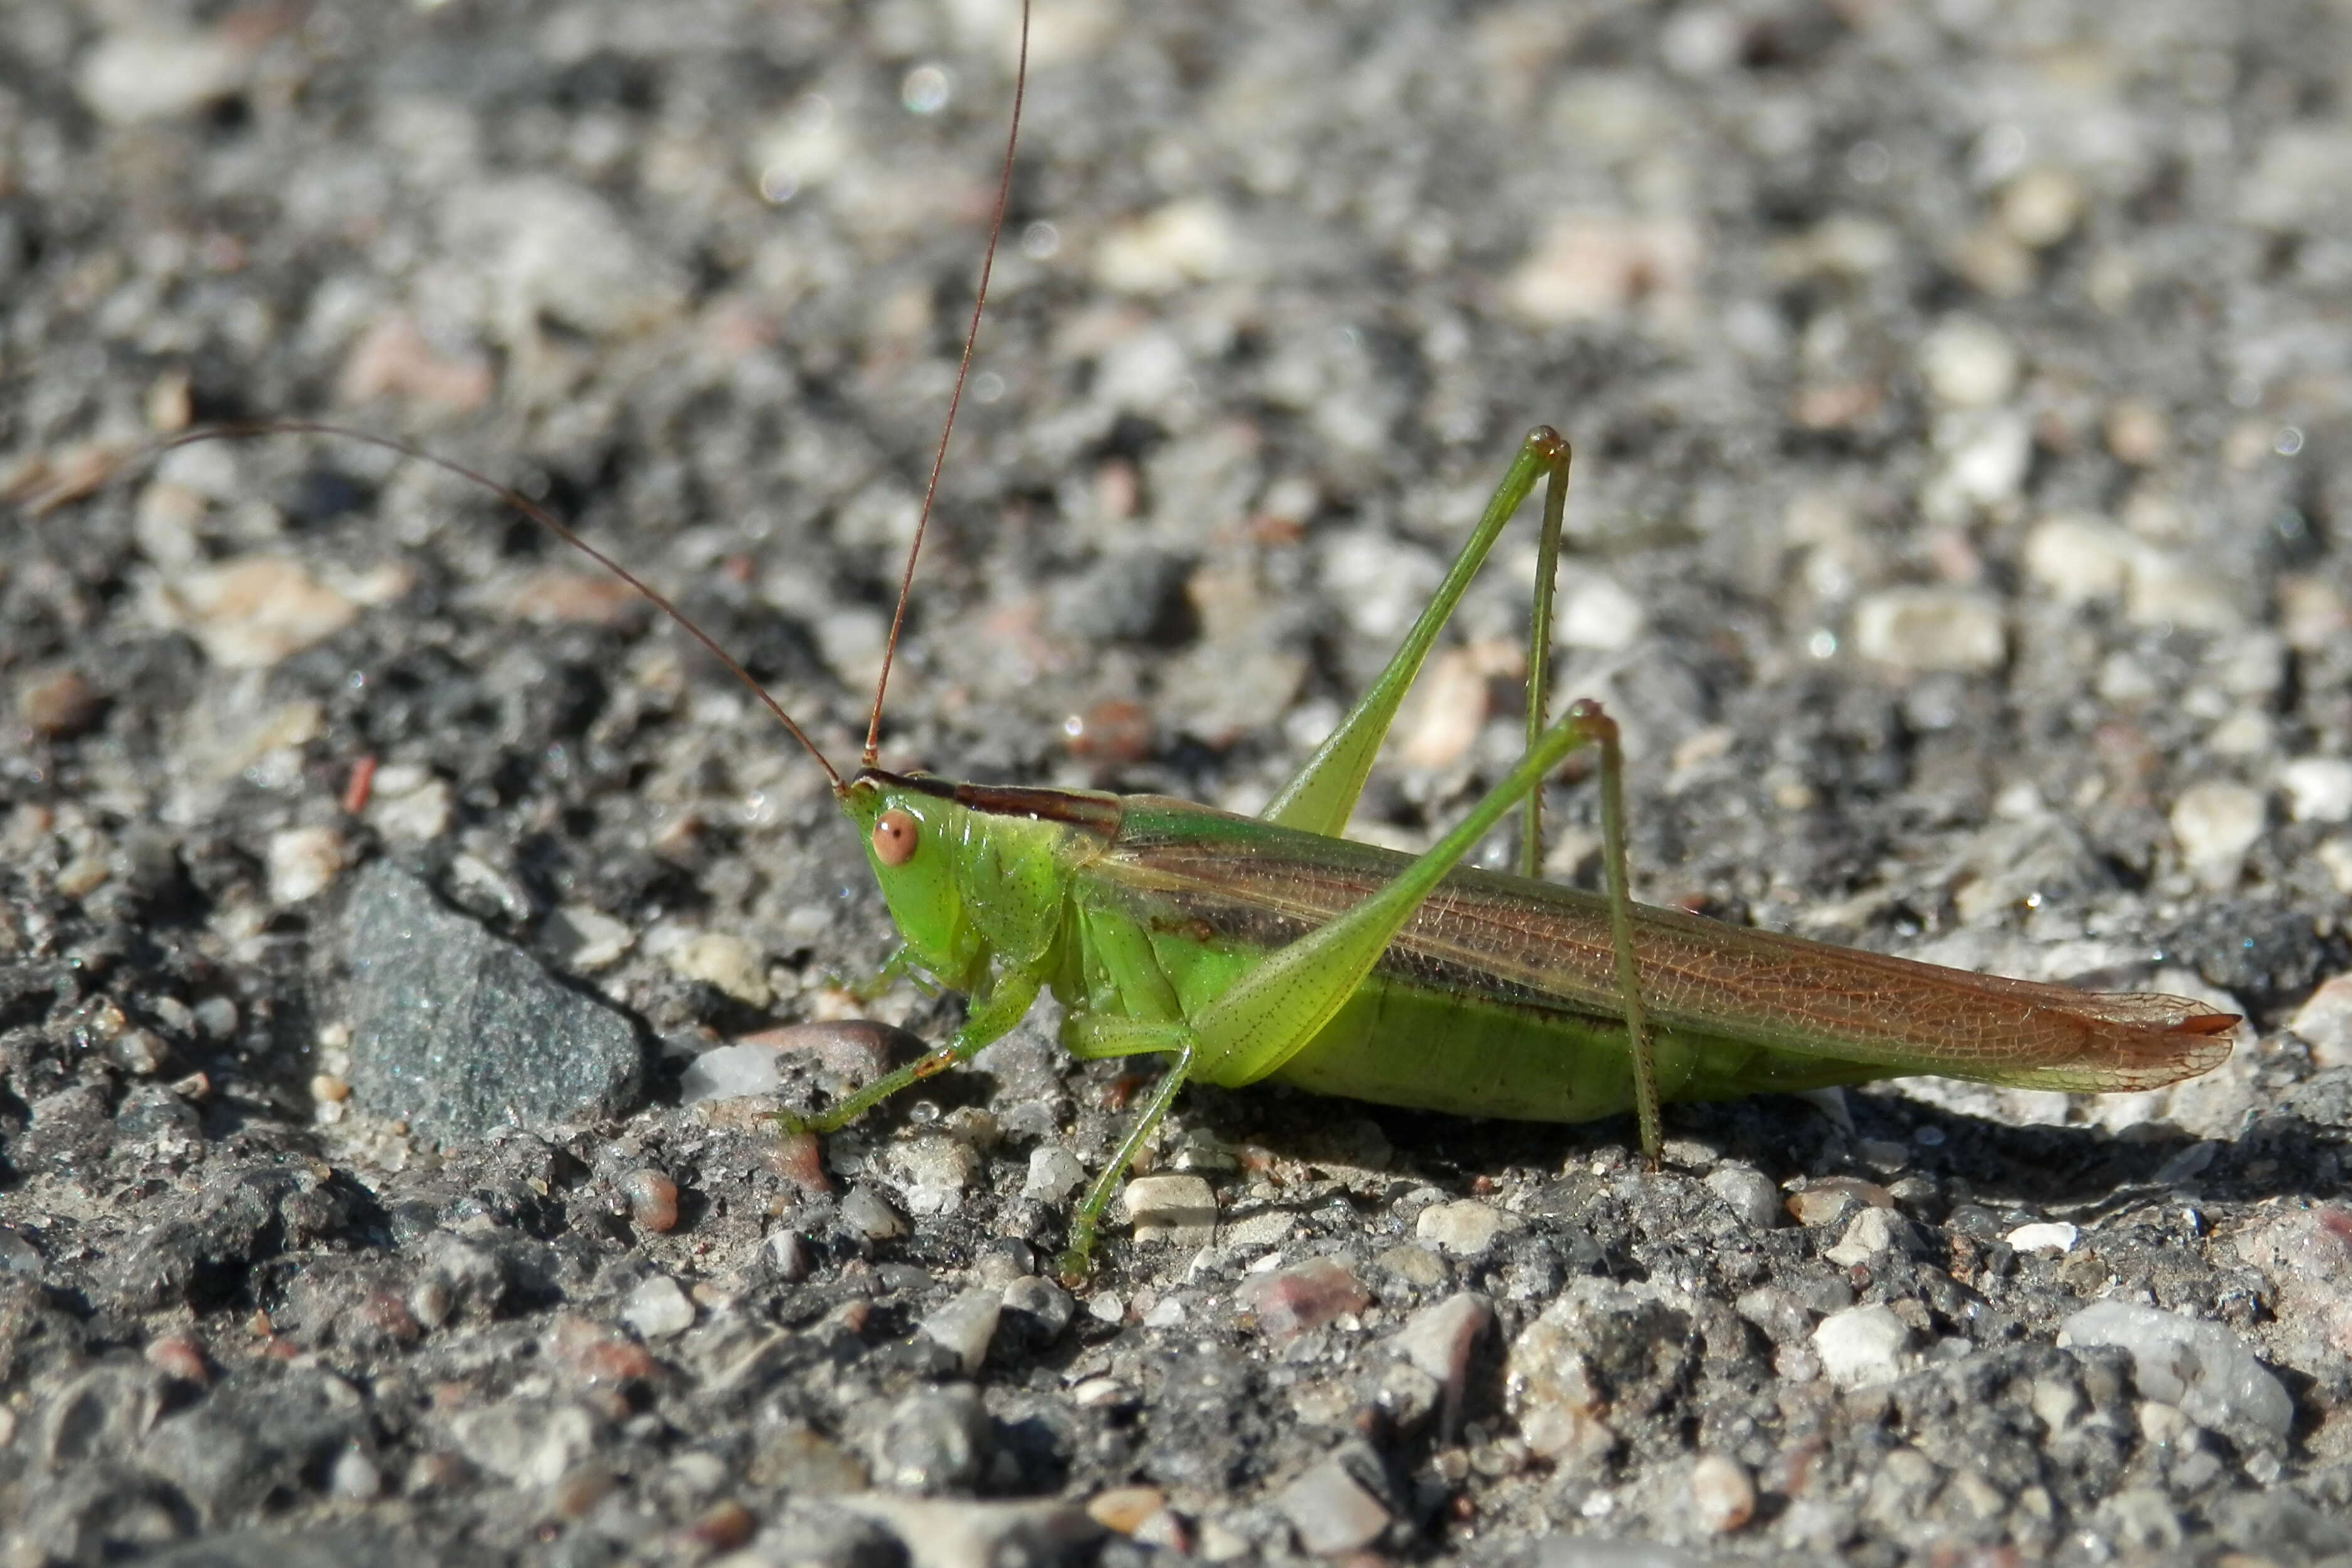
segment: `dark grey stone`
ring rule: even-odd
[[[597,1001],[557,983],[528,955],[440,904],[419,880],[381,861],[360,872],[346,914],[346,942],[353,980],[351,994],[352,1083],[361,1105],[377,1115],[405,1120],[420,1131],[450,1142],[481,1137],[501,1126],[616,1116],[633,1105],[643,1067],[643,1047],[631,1023]]]
[[[874,1433],[867,1448],[878,1479],[897,1490],[930,1494],[969,1492],[984,1475],[993,1447],[991,1424],[977,1390],[967,1384],[911,1393],[894,1406]]]
[[[331,1374],[311,1369],[279,1372],[267,1364],[236,1373],[194,1405],[157,1423],[139,1455],[145,1468],[172,1481],[208,1526],[225,1523],[273,1497],[292,1498],[310,1489],[310,1479],[323,1475],[334,1456],[349,1446],[367,1444],[368,1423],[358,1390]]]

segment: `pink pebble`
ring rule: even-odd
[[[1369,1306],[1372,1298],[1357,1278],[1337,1260],[1320,1257],[1251,1279],[1236,1291],[1236,1304],[1255,1316],[1261,1331],[1278,1344]]]

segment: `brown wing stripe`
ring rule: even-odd
[[[1117,836],[1124,815],[1118,796],[1098,792],[967,784],[922,774],[900,775],[866,769],[857,779],[942,799],[981,813],[1072,825],[1108,838]]]

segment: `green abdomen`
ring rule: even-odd
[[[1616,1114],[1634,1105],[1630,1055],[1622,1022],[1465,966],[1402,957],[1394,950],[1332,1020],[1268,1077],[1314,1092],[1463,1115],[1575,1122]],[[1055,987],[1074,1009],[1150,1022],[1195,1016],[1300,927],[1195,899],[1180,913],[1148,898],[1096,885],[1072,905],[1068,964]],[[1825,1087],[1887,1076],[1885,1068],[1685,1030],[1658,1029],[1652,1042],[1662,1099],[1689,1100]],[[1194,1070],[1206,1080],[1236,1089],[1249,1082],[1203,1062]]]
[[[1328,1026],[1272,1077],[1315,1092],[1455,1114],[1557,1121],[1579,1121],[1628,1111],[1634,1104],[1627,1033],[1620,1023],[1446,994],[1376,973]],[[1752,1093],[1829,1087],[1884,1076],[1884,1069],[1783,1052],[1732,1040],[1662,1030],[1653,1041],[1662,1098],[1670,1100],[1727,1099]]]

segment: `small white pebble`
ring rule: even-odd
[[[895,1184],[905,1210],[910,1215],[924,1216],[959,1213],[966,1192],[977,1184],[984,1176],[985,1163],[969,1144],[942,1131],[920,1134],[888,1144],[883,1152],[883,1165]]]
[[[1943,402],[1959,407],[1985,407],[2002,402],[2013,390],[2019,373],[2019,354],[2007,337],[1990,325],[1968,317],[1949,319],[1927,334],[1919,350],[1919,369],[1931,392]]]
[[[1105,233],[1096,248],[1095,271],[1098,282],[1118,292],[1150,295],[1167,293],[1189,284],[1229,276],[1238,265],[1242,246],[1238,229],[1225,206],[1209,197],[1192,197],[1175,200]]]
[[[448,1320],[455,1305],[452,1293],[446,1284],[436,1279],[428,1279],[420,1281],[412,1288],[406,1299],[406,1304],[411,1314],[426,1330],[436,1328]]]
[[[328,1490],[332,1497],[342,1501],[363,1501],[374,1499],[382,1489],[383,1479],[380,1470],[373,1461],[356,1448],[346,1450],[336,1458],[330,1471]]]
[[[1594,576],[1579,581],[1561,601],[1559,620],[1559,638],[1566,646],[1616,652],[1633,645],[1645,629],[1646,613],[1641,602],[1612,578]]]
[[[1785,1215],[1779,1188],[1764,1173],[1746,1165],[1727,1164],[1712,1171],[1705,1179],[1705,1184],[1748,1228],[1769,1229],[1780,1223]]]
[[[1811,1334],[1811,1346],[1829,1379],[1841,1388],[1854,1389],[1893,1382],[1901,1373],[1912,1331],[1890,1308],[1880,1304],[1847,1308],[1825,1317]]]
[[[918,1325],[920,1334],[957,1354],[967,1376],[976,1374],[983,1364],[1001,1316],[1003,1299],[1002,1291],[981,1288],[963,1291],[926,1315]]]
[[[1213,1192],[1205,1179],[1196,1175],[1172,1174],[1139,1177],[1129,1181],[1122,1192],[1122,1202],[1134,1227],[1134,1238],[1139,1244],[1156,1243],[1194,1247],[1207,1246],[1213,1238],[1217,1210]]]
[[[671,968],[684,978],[706,982],[727,994],[752,1007],[766,1007],[772,999],[759,952],[751,942],[728,932],[703,932],[691,937],[668,954]]]
[[[2029,576],[2065,605],[2120,597],[2127,584],[2137,543],[2125,530],[2092,515],[2057,514],[2037,522],[2024,542],[2023,561]]]
[[[2313,857],[2327,874],[2340,894],[2352,896],[2352,836],[2338,834],[2322,841],[2313,851]]]
[[[2167,625],[2180,629],[2213,632],[2233,632],[2245,620],[2226,577],[2206,564],[2171,552],[2145,547],[2135,553],[2126,604],[2126,617],[2137,626]]]
[[[1415,1238],[1460,1258],[1484,1256],[1502,1232],[1521,1228],[1524,1222],[1505,1211],[1473,1198],[1434,1205],[1422,1211],[1415,1220]]]
[[[1099,1376],[1087,1379],[1075,1385],[1071,1392],[1073,1403],[1082,1408],[1103,1408],[1127,1403],[1131,1396],[1125,1385],[1111,1378]],[[1115,1297],[1110,1297],[1117,1309],[1110,1317],[1102,1321],[1117,1321],[1125,1310]],[[1096,1302],[1105,1298],[1097,1297],[1088,1302],[1088,1315],[1103,1318],[1096,1309]]]
[[[2039,1222],[2018,1226],[2006,1236],[2008,1245],[2019,1251],[2050,1250],[2063,1254],[2071,1249],[2080,1236],[2078,1227],[2068,1222]]]
[[[1089,1316],[1098,1321],[1115,1325],[1124,1321],[1126,1310],[1126,1302],[1117,1292],[1105,1291],[1091,1297],[1087,1303],[1087,1310]]]
[[[420,843],[432,841],[446,830],[454,812],[454,795],[447,782],[429,777],[405,791],[387,791],[383,774],[393,771],[387,768],[378,773],[374,795],[366,810],[366,821],[387,838]]]
[[[2266,803],[2262,793],[2243,784],[2225,780],[2210,780],[2188,786],[2178,797],[2168,818],[2174,836],[2188,866],[2209,887],[2226,887],[2236,881],[2243,857],[2263,835],[2266,817]]]
[[[776,1050],[760,1044],[739,1043],[717,1047],[694,1058],[687,1066],[679,1082],[680,1104],[690,1106],[709,1101],[769,1094],[782,1087],[782,1079]]]
[[[1085,1170],[1076,1157],[1066,1149],[1057,1145],[1043,1145],[1032,1151],[1021,1195],[1026,1199],[1051,1204],[1062,1202],[1085,1181]]]
[[[1934,443],[1946,460],[1919,492],[1921,508],[1932,520],[1951,524],[1964,521],[1971,508],[1999,506],[2019,496],[2032,459],[2032,428],[2023,414],[2014,409],[1954,410],[1939,419],[1934,432]]]
[[[2310,1047],[2314,1067],[2325,1068],[2352,1065],[2352,975],[2338,974],[2326,981],[2305,1001],[2288,1026]]]
[[[289,828],[273,835],[267,848],[267,871],[270,900],[280,907],[299,903],[324,890],[345,865],[345,846],[341,835],[330,826]]]
[[[852,1185],[842,1200],[839,1214],[844,1225],[872,1240],[882,1240],[905,1236],[908,1230],[906,1222],[884,1198],[866,1184],[860,1182]]]
[[[795,1282],[806,1279],[811,1271],[811,1257],[805,1239],[797,1229],[782,1228],[771,1233],[766,1239],[764,1247],[768,1262],[777,1278],[787,1282]]]
[[[576,973],[594,973],[618,961],[635,942],[635,932],[624,922],[585,904],[574,904],[559,907],[550,923],[550,933],[562,952],[566,967]]]
[[[2352,759],[2314,756],[2294,759],[2281,766],[2278,780],[2287,797],[2288,811],[2293,820],[2339,823],[2352,818]]]
[[[672,1336],[693,1325],[696,1310],[690,1299],[675,1279],[662,1274],[647,1278],[630,1293],[620,1312],[622,1320],[647,1340]]]
[[[1981,672],[1998,668],[2006,657],[2006,628],[2000,606],[1991,596],[1968,590],[1927,587],[1892,588],[1871,595],[1856,606],[1853,624],[1855,647],[1865,657],[1900,668],[1917,671]]]
[[[1865,1205],[1849,1223],[1838,1244],[1823,1251],[1824,1258],[1844,1266],[1866,1263],[1895,1251],[1899,1243],[1898,1220],[1891,1211]]]
[[[126,1031],[112,1043],[110,1051],[115,1060],[127,1071],[136,1076],[152,1076],[162,1069],[168,1058],[169,1050],[164,1041],[152,1030],[135,1027]]]

